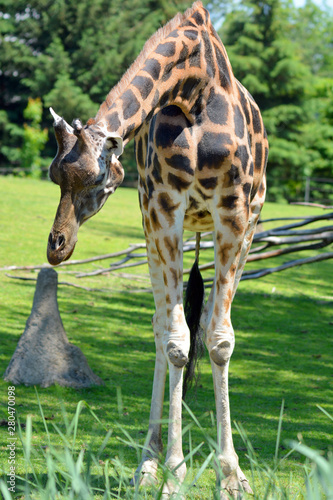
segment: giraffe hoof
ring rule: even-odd
[[[212,360],[216,365],[221,366],[227,363],[230,358],[231,354],[231,345],[229,341],[222,341],[211,349],[210,354],[210,356]]]
[[[178,460],[170,460],[170,459],[166,461],[165,465],[167,469],[165,478],[166,480],[163,485],[162,494],[162,499],[165,500],[169,499],[180,500],[185,500],[185,497],[181,490],[182,490],[182,484],[186,475],[186,464],[184,463],[178,466]]]
[[[163,489],[161,499],[164,500],[184,500],[186,499],[185,495],[182,494],[177,491],[170,491],[169,487],[166,484]]]
[[[171,363],[177,367],[181,368],[185,366],[188,361],[188,357],[183,353],[182,349],[172,342],[169,342],[167,346],[167,354]]]
[[[220,488],[220,500],[229,500],[230,498],[240,500],[244,497],[244,493],[247,493],[253,495],[253,492],[246,477],[239,466],[237,469],[231,473],[221,481]]]
[[[134,486],[138,481],[140,486],[145,486],[157,483],[157,469],[158,465],[156,461],[152,459],[147,459],[140,463],[140,464],[136,470],[134,476],[131,481],[131,486]]]

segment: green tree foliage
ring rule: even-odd
[[[10,123],[22,126],[24,110],[29,98],[42,98],[45,109],[42,123],[51,128],[52,120],[46,107],[51,106],[69,122],[78,117],[84,121],[93,116],[109,91],[117,82],[135,59],[145,42],[159,27],[165,23],[179,11],[183,11],[191,4],[191,0],[144,0],[83,0],[79,2],[75,0],[55,0],[51,2],[47,0],[2,0],[0,8],[1,53],[0,88],[0,129],[2,146],[16,147],[16,138],[9,133]],[[134,155],[126,151],[124,162],[125,167],[135,169]],[[53,155],[56,147],[53,137],[46,150],[46,155]],[[8,166],[8,157],[2,153],[0,157],[0,164]]]
[[[42,104],[39,98],[34,99],[28,98],[28,104],[23,113],[23,117],[30,123],[25,122],[22,127],[9,123],[6,119],[4,123],[4,128],[8,131],[10,136],[14,139],[17,146],[13,147],[4,145],[1,148],[1,153],[12,163],[17,164],[20,168],[20,172],[24,174],[28,174],[34,177],[41,177],[41,168],[48,160],[42,160],[41,153],[48,139],[48,129],[42,130],[40,124],[42,117]]]
[[[25,169],[30,172],[33,177],[41,177],[41,168],[43,164],[41,156],[41,152],[44,148],[46,142],[48,138],[48,132],[46,128],[42,130],[40,124],[42,117],[42,104],[40,98],[33,99],[29,97],[27,108],[24,110],[23,117],[31,123],[24,123],[23,130],[23,144],[20,152],[21,158],[21,166]]]
[[[321,8],[313,2],[308,0],[302,8],[294,9],[292,22],[290,26],[290,36],[292,40],[298,42],[300,46],[300,51],[302,59],[310,67],[313,74],[325,77],[331,77],[333,64],[332,38],[333,28],[333,17],[331,12]]]
[[[303,9],[296,9],[289,0],[267,0],[258,2],[254,0],[244,0],[235,7],[232,13],[228,14],[221,30],[221,35],[229,54],[235,75],[247,88],[254,97],[261,108],[270,143],[269,167],[268,172],[269,196],[272,199],[301,197],[306,175],[331,176],[333,172],[332,142],[333,132],[327,113],[329,105],[331,88],[328,79],[323,80],[323,75],[333,68],[331,52],[331,37],[328,30],[332,25],[332,17],[322,11],[309,0]],[[320,34],[321,47],[317,38]]]
[[[24,111],[27,107],[29,98],[40,99],[44,106],[41,126],[51,128],[53,122],[47,109],[50,105],[69,122],[78,117],[85,121],[94,115],[107,94],[134,60],[149,36],[179,11],[183,11],[191,4],[191,0],[83,0],[79,3],[75,0],[0,0],[0,168],[18,166],[22,159],[18,152],[24,132]],[[269,191],[271,199],[301,197],[305,175],[328,177],[332,175],[333,155],[333,53],[332,48],[333,14],[327,9],[318,7],[310,0],[301,8],[295,8],[291,0],[211,0],[208,6],[215,25],[220,28],[221,37],[227,48],[236,76],[254,96],[262,110],[270,141],[269,176]],[[136,171],[132,148],[127,148],[123,161],[126,171]],[[54,155],[56,145],[52,131],[43,153],[45,157]]]

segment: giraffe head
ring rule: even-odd
[[[110,194],[112,194],[122,181],[124,176],[124,171],[118,158],[123,151],[123,142],[121,137],[111,133],[106,133],[97,126],[90,127],[82,126],[80,120],[76,119],[71,126],[50,108],[54,121],[54,127],[58,148],[57,154],[49,169],[49,175],[52,181],[60,186],[61,192],[60,201],[48,241],[47,256],[50,263],[56,265],[67,259],[72,255],[77,239],[77,233],[80,225],[99,211],[102,207]]]

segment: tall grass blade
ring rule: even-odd
[[[213,452],[215,451],[211,451],[209,455],[206,458],[204,462],[195,476],[193,480],[190,485],[190,488],[194,486],[194,485],[198,480],[206,469],[209,464],[213,458],[215,453]]]
[[[182,403],[185,409],[195,423],[198,427],[199,429],[203,431],[203,429],[200,423],[184,400],[183,399]]]
[[[116,389],[117,391],[117,405],[119,417],[121,420],[123,417],[123,403],[122,398],[121,389],[118,385]]]
[[[50,440],[50,436],[47,424],[45,418],[42,406],[40,401],[38,392],[36,386],[34,386],[35,392],[37,398],[39,410],[42,417],[42,419],[45,430],[46,433],[49,446],[50,446],[51,441]]]
[[[204,443],[202,442],[193,450],[189,452],[186,456],[173,470],[177,470],[183,463],[185,463],[198,452],[203,445]]]
[[[12,497],[5,482],[2,480],[0,480],[0,490],[3,496],[3,499],[6,500],[12,500]]]
[[[319,405],[316,406],[329,418],[329,419],[333,421],[333,416],[329,414],[326,410]]]
[[[76,410],[75,414],[73,418],[72,423],[69,428],[73,428],[72,450],[72,454],[74,452],[76,441],[78,427],[79,417],[85,403],[85,402],[81,400],[78,404]]]
[[[48,477],[46,491],[49,495],[50,498],[55,498],[56,493],[57,489],[56,484],[56,473],[55,475],[56,469],[55,464],[53,459],[49,450],[48,449],[46,455],[47,473]]]
[[[314,450],[303,444],[292,441],[291,443],[294,449],[302,454],[308,458],[317,465],[322,474],[329,476],[332,472],[332,469],[329,463],[325,458],[321,456],[320,452]]]
[[[74,451],[76,440],[78,428],[79,418],[82,411],[84,407],[86,407],[95,420],[100,424],[102,428],[106,429],[104,425],[87,402],[83,400],[80,400],[77,405],[76,411],[68,430],[69,433],[73,432],[72,446],[72,450]]]
[[[111,436],[113,431],[111,430],[112,429],[108,430],[106,435],[103,441],[98,450],[97,455],[98,460],[99,458],[103,452],[108,443],[109,440]]]
[[[189,447],[190,463],[190,468],[193,469],[193,456],[192,449],[193,451],[192,445],[192,441],[191,430],[190,428],[188,432],[189,440]]]
[[[248,455],[246,456],[249,458],[251,470],[252,487],[255,497],[256,495],[256,490],[254,478],[255,476],[255,471],[259,469],[259,466],[254,449],[242,425],[235,422],[235,426],[240,435],[240,436],[246,447]]]
[[[25,455],[27,463],[31,462],[30,461],[31,453],[31,448],[32,428],[32,420],[30,415],[28,415],[26,421],[26,430],[25,449]]]
[[[105,464],[104,465],[104,469],[105,487],[105,494],[104,492],[103,500],[111,500],[110,491],[109,469],[109,460],[106,460]]]
[[[278,429],[276,442],[275,453],[274,458],[275,464],[276,466],[278,462],[278,458],[279,448],[281,440],[282,424],[284,408],[284,400],[282,400],[278,425]]]

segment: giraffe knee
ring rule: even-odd
[[[219,455],[217,458],[219,462],[224,476],[227,477],[229,476],[237,470],[238,464],[239,462],[238,457],[236,453],[231,453],[227,456]]]
[[[220,342],[216,345],[210,350],[210,357],[213,362],[217,365],[220,366],[224,365],[229,361],[233,351],[233,347],[229,341],[225,340]]]
[[[235,341],[234,333],[233,328],[230,322],[225,320],[224,323],[225,323],[224,327],[220,327],[215,324],[211,324],[207,331],[205,342],[211,359],[216,365],[221,366],[227,364],[229,361],[233,352]]]
[[[185,353],[181,346],[179,346],[173,342],[171,340],[167,345],[167,350],[166,348],[167,355],[171,363],[175,366],[180,368],[184,367],[187,363],[188,361],[188,357]]]

